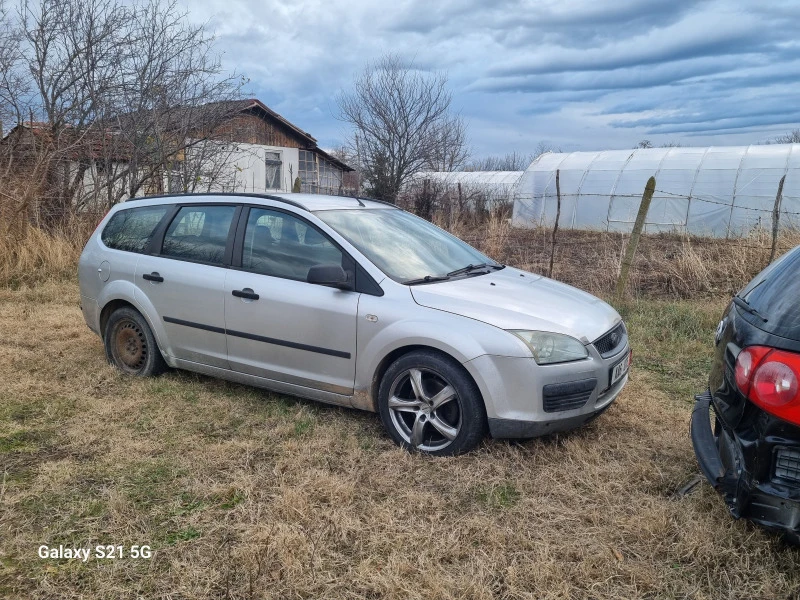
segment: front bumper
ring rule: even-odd
[[[800,485],[769,478],[765,481],[759,481],[748,468],[737,434],[727,432],[717,419],[716,434],[711,425],[712,395],[708,391],[696,396],[691,422],[691,438],[697,460],[703,475],[723,497],[732,515],[736,518],[746,518],[766,528],[782,532],[792,543],[800,543]]]
[[[525,407],[523,414],[515,411],[512,418],[505,418],[501,415],[488,416],[488,423],[491,436],[500,439],[509,439],[532,438],[575,429],[589,422],[607,410],[620,394],[628,379],[629,374],[625,374],[620,380],[604,390],[595,389],[584,405],[577,409],[554,412],[543,412],[541,405],[531,404]]]
[[[489,418],[488,421],[491,437],[501,439],[528,439],[575,429],[591,421],[605,411],[612,403],[616,396],[601,408],[593,412],[581,414],[576,416],[545,421],[526,421],[496,418]]]

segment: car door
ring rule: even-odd
[[[319,264],[352,265],[352,259],[316,227],[293,213],[278,208],[246,207],[241,217],[232,269],[226,275],[224,304],[229,362],[233,370],[303,387],[347,395],[352,394],[355,374],[357,311],[360,293],[307,283],[306,278],[310,267]]]
[[[233,237],[231,229],[240,208],[233,204],[211,205],[181,205],[163,233],[163,241],[159,238],[153,242],[161,246],[139,259],[136,271],[136,295],[143,306],[152,306],[158,319],[162,321],[168,337],[164,350],[177,359],[224,368],[228,367],[225,333],[224,304],[225,265],[232,251]]]

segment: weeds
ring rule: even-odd
[[[459,458],[435,459],[402,452],[387,439],[376,415],[341,409],[324,409],[312,403],[178,371],[149,381],[122,376],[107,365],[100,340],[86,328],[79,311],[74,262],[84,239],[61,238],[52,244],[71,243],[71,260],[59,251],[16,250],[0,257],[0,443],[0,595],[11,598],[178,597],[263,598],[416,598],[789,597],[800,588],[800,551],[746,522],[734,521],[715,492],[704,482],[679,499],[673,493],[698,472],[688,434],[691,396],[706,386],[714,328],[730,294],[762,266],[768,254],[758,239],[708,242],[671,236],[648,236],[643,239],[632,278],[632,298],[619,307],[628,324],[635,355],[629,385],[609,411],[581,430],[520,443],[487,440],[480,449]],[[611,291],[626,237],[621,235],[565,231],[557,248],[555,277],[601,294]],[[451,222],[478,245],[509,264],[541,272],[549,260],[549,232],[508,230],[501,219],[478,231],[456,219]],[[41,560],[34,551],[39,544],[152,544],[159,549],[151,559],[80,563]],[[796,238],[784,237],[782,247],[797,243]]]
[[[318,405],[179,371],[151,380],[122,377],[107,365],[100,340],[85,327],[78,308],[76,284],[49,282],[31,289],[0,292],[0,390],[0,438],[12,440],[0,455],[0,595],[17,598],[166,597],[179,591],[183,597],[280,598],[626,597],[785,597],[800,586],[800,551],[784,548],[776,537],[730,517],[721,499],[704,483],[678,501],[673,493],[698,471],[687,434],[691,396],[705,385],[713,329],[726,300],[693,302],[632,300],[621,307],[630,326],[635,353],[631,381],[611,410],[581,430],[519,444],[490,440],[467,456],[437,460],[400,451],[386,438],[375,415]],[[148,560],[50,562],[37,558],[35,548],[40,544],[150,544],[159,550]],[[63,354],[50,353],[55,325]],[[18,318],[30,306],[34,319]]]
[[[479,502],[488,508],[493,509],[499,509],[508,508],[517,504],[521,497],[520,493],[512,483],[506,482],[501,484],[492,486],[486,485],[479,486],[477,490],[477,497]]]

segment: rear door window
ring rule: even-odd
[[[162,256],[218,265],[223,265],[230,227],[236,210],[234,205],[222,206],[185,206],[181,208],[172,221],[165,235],[161,252]]]
[[[758,328],[782,337],[800,340],[800,288],[800,246],[788,253],[762,271],[739,295],[761,315],[767,319],[766,324],[758,316],[743,312],[743,318]]]
[[[109,248],[142,254],[157,226],[171,207],[167,205],[160,206],[142,207],[121,210],[113,215],[103,230],[101,237],[102,242]]]

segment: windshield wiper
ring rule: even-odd
[[[470,264],[465,267],[458,269],[448,273],[448,277],[456,276],[458,275],[470,273],[478,270],[487,269],[495,269],[499,270],[505,268],[505,265],[484,263],[481,263],[476,265]]]
[[[764,323],[768,322],[768,319],[764,317],[744,299],[738,296],[733,296],[733,302],[738,306],[747,312],[761,319]]]
[[[444,281],[450,279],[450,276],[437,276],[427,275],[421,278],[408,280],[401,282],[402,284],[407,285],[415,285],[440,281]]]

